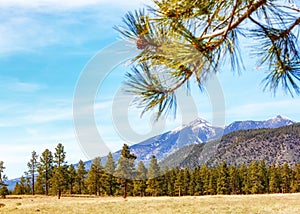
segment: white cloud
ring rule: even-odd
[[[43,88],[45,87],[41,85],[36,83],[34,83],[24,82],[16,79],[6,78],[1,78],[0,76],[0,89],[3,91],[22,92],[26,93],[30,92],[34,92],[38,91]]]
[[[40,48],[54,46],[52,45],[74,46],[79,47],[87,42],[95,40],[106,41],[116,35],[116,31],[111,28],[120,22],[123,15],[128,10],[137,9],[149,0],[135,0],[131,1],[111,0],[67,0],[63,1],[59,0],[0,0],[0,55],[4,56],[18,52],[36,52]]]

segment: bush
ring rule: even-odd
[[[0,195],[2,198],[6,198],[6,195],[10,194],[9,193],[9,191],[6,186],[4,186],[0,188]]]

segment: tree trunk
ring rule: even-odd
[[[59,187],[58,194],[58,199],[60,199],[61,195],[61,189]]]
[[[127,183],[125,180],[123,190],[123,198],[125,199],[127,196]]]
[[[35,180],[34,172],[33,170],[32,177],[32,195],[35,195],[34,180]]]

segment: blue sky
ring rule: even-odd
[[[42,0],[0,0],[0,63],[1,67],[0,78],[0,143],[1,149],[0,160],[4,161],[7,175],[10,179],[21,176],[26,169],[27,163],[33,150],[40,154],[47,148],[53,151],[58,143],[62,143],[65,147],[68,162],[73,163],[91,158],[82,149],[82,142],[77,141],[73,120],[73,101],[74,91],[79,78],[87,63],[101,50],[119,40],[118,34],[112,27],[121,23],[122,16],[128,11],[141,7],[145,1],[135,0],[128,1],[108,0]],[[249,52],[242,49],[246,70],[240,75],[231,73],[225,64],[222,73],[218,75],[223,90],[225,101],[225,114],[226,124],[236,120],[264,120],[280,114],[288,117],[296,121],[300,121],[300,102],[299,97],[292,98],[279,91],[275,98],[270,92],[263,92],[260,82],[266,75],[264,68],[256,69],[255,60],[249,56]],[[128,117],[122,116],[112,119],[112,103],[116,96],[117,91],[121,88],[124,75],[129,68],[122,66],[118,66],[110,72],[101,86],[95,99],[95,118],[99,132],[105,142],[112,151],[119,149],[126,140],[130,144],[135,143],[124,132],[117,129],[128,122],[133,131],[141,135],[139,139],[146,138],[154,134],[174,128],[182,123],[180,111],[176,120],[168,119],[163,129],[151,130],[151,113],[140,119],[139,115],[140,111],[130,107],[128,111]],[[197,106],[199,116],[210,121],[212,117],[211,103],[208,95],[193,89],[192,96]],[[249,45],[246,39],[242,44]]]

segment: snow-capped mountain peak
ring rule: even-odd
[[[236,131],[241,130],[255,129],[264,128],[276,128],[293,124],[295,122],[288,118],[280,115],[277,115],[277,116],[267,120],[263,121],[254,121],[250,120],[244,121],[237,121],[232,123],[225,128],[224,133],[225,134]]]

